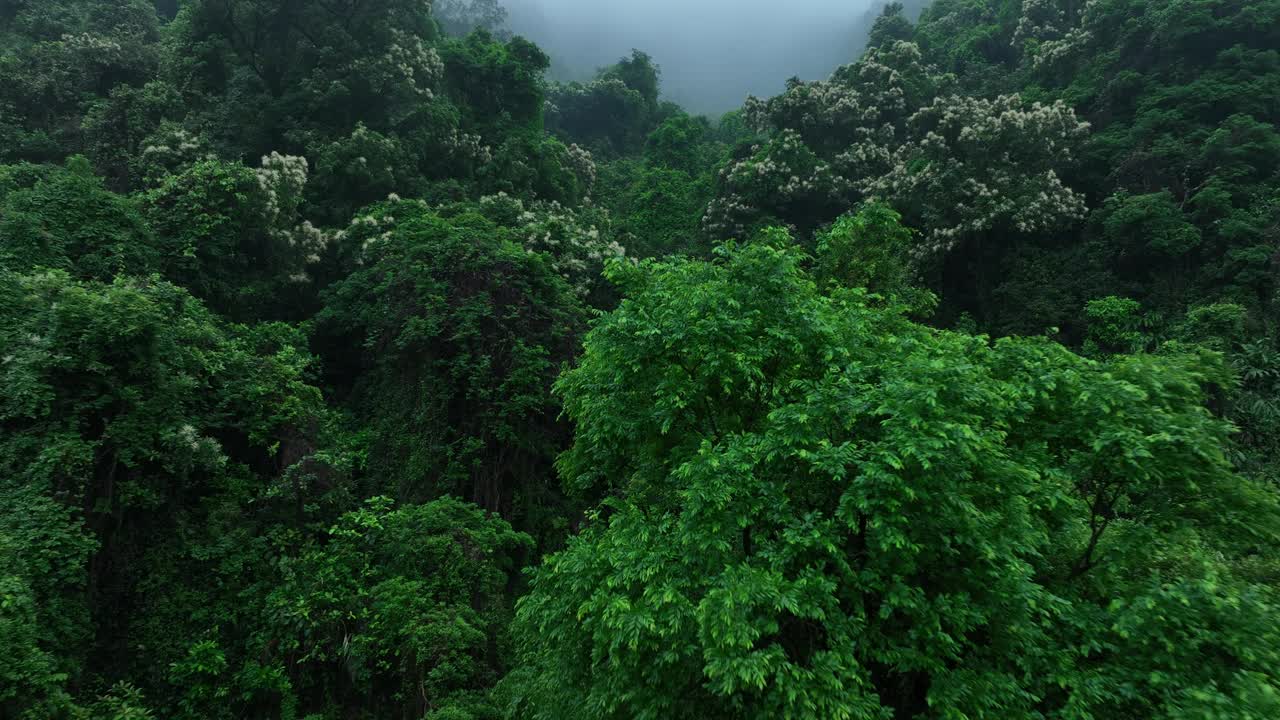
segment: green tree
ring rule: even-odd
[[[610,157],[640,151],[649,133],[664,119],[665,111],[659,102],[660,70],[646,53],[634,49],[631,56],[622,58],[615,64],[599,70],[592,81],[585,83],[574,82],[553,87],[548,97],[549,107],[547,119],[548,129],[569,141],[583,145],[602,155]]]
[[[912,302],[916,295],[912,266],[912,231],[901,224],[901,216],[890,207],[879,203],[869,203],[854,213],[841,217],[829,228],[818,235],[815,279],[821,287],[828,288],[834,286],[857,287],[901,301]]]
[[[162,668],[176,658],[165,651],[182,637],[174,632],[205,612],[218,573],[185,575],[200,564],[199,534],[226,529],[218,514],[244,522],[243,506],[288,453],[287,437],[308,428],[323,411],[319,393],[305,381],[310,361],[296,332],[284,325],[227,326],[182,289],[155,278],[80,282],[61,270],[20,275],[0,269],[0,425],[0,492],[4,499],[0,538],[6,549],[2,568],[5,626],[16,632],[5,637],[21,670],[16,680],[5,665],[6,682],[0,700],[7,716],[60,718],[69,708],[48,705],[71,689],[110,685],[132,670],[136,639],[145,637],[145,665]],[[200,587],[178,622],[154,634],[146,631],[147,615],[130,613],[149,596],[141,589],[155,580],[169,594]],[[174,554],[192,561],[184,567],[152,562]]]
[[[680,170],[692,175],[696,175],[708,169],[715,161],[716,146],[709,142],[712,131],[708,118],[681,113],[668,118],[649,133],[645,145],[645,155],[652,163]]]
[[[580,304],[569,284],[552,269],[550,256],[521,247],[515,234],[473,211],[443,217],[413,201],[398,201],[371,207],[352,224],[343,240],[357,264],[353,273],[331,289],[320,317],[319,340],[332,371],[353,391],[352,400],[362,420],[368,423],[371,491],[417,502],[450,493],[523,521],[556,505],[550,463],[565,441],[565,428],[556,421],[559,410],[549,391],[559,365],[570,358],[583,317]]]
[[[774,232],[745,247],[724,246],[715,260],[613,266],[628,298],[588,334],[582,359],[557,385],[578,434],[558,465],[567,484],[609,495],[566,549],[547,558],[517,612],[523,664],[506,687],[513,716],[538,718],[1265,717],[1278,709],[1277,596],[1266,569],[1280,533],[1276,492],[1234,474],[1222,450],[1230,427],[1205,411],[1203,384],[1219,376],[1208,358],[1135,356],[1095,363],[1044,339],[989,339],[927,329],[870,303],[859,289],[819,293],[791,239]]]
[[[688,173],[656,161],[645,161],[633,158],[623,158],[601,166],[595,201],[609,209],[630,255],[637,257],[658,257],[681,253],[706,255],[709,247],[703,242],[700,222],[707,203],[712,197],[712,185],[708,178],[692,176]]]
[[[0,8],[0,73],[6,78],[0,91],[0,161],[60,161],[69,155],[89,150],[82,131],[82,123],[95,106],[116,92],[141,87],[155,75],[159,58],[159,24],[151,3],[144,0],[12,0]]]
[[[498,0],[441,0],[433,4],[433,10],[444,31],[452,35],[465,35],[476,29],[481,29],[495,34],[504,33],[508,12]]]
[[[531,547],[530,537],[513,531],[508,523],[449,497],[421,505],[394,506],[388,497],[367,500],[365,507],[343,515],[329,531],[327,538],[281,566],[281,580],[267,599],[261,649],[268,656],[284,663],[301,712],[325,711],[329,717],[377,717],[409,720],[496,717],[483,694],[503,669],[506,621],[510,608],[503,596],[520,550]]]
[[[263,157],[260,168],[212,159],[199,160],[181,172],[164,176],[154,188],[140,195],[143,213],[163,247],[162,270],[166,277],[185,287],[219,313],[238,320],[297,318],[316,304],[308,295],[313,278],[308,271],[320,263],[330,236],[299,217],[309,174],[307,160],[273,153]]]
[[[1152,339],[1147,330],[1149,326],[1142,312],[1141,303],[1131,299],[1109,296],[1104,298],[1089,301],[1085,309],[1085,316],[1088,322],[1088,332],[1083,348],[1086,354],[1095,356],[1139,352],[1149,349]]]
[[[161,250],[137,205],[128,198],[108,191],[83,157],[70,158],[65,167],[11,167],[4,173],[14,180],[9,191],[0,190],[0,266],[16,272],[27,272],[38,267],[64,270],[79,278],[109,281],[117,274],[148,274],[161,269]]]

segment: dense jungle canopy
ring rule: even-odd
[[[562,50],[525,39],[493,0],[0,0],[0,720],[735,720],[1275,720],[1280,710],[1280,0],[945,0],[888,4],[807,40],[842,56],[825,80],[771,67],[780,90],[712,118],[685,111],[663,87],[691,87],[643,47],[567,80]],[[653,17],[696,39],[713,13]]]

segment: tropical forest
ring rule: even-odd
[[[1277,720],[1280,716],[1280,0],[112,0],[0,0],[0,720]]]

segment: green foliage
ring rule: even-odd
[[[925,14],[915,36],[929,59],[953,70],[975,91],[989,93],[1030,89],[1041,97],[1065,99],[1094,125],[1078,171],[1079,187],[1090,189],[1094,217],[1079,245],[1084,262],[1111,275],[1102,293],[1130,295],[1168,316],[1178,316],[1191,305],[1224,300],[1244,305],[1254,315],[1267,312],[1275,292],[1271,259],[1275,249],[1277,145],[1274,123],[1280,85],[1276,85],[1278,6],[1265,0],[1231,3],[1214,0],[1150,3],[1137,0],[1101,0],[1088,4],[1041,0],[1033,3],[937,2]]]
[[[520,37],[501,42],[483,30],[461,38],[439,37],[428,5],[412,0],[379,0],[350,6],[259,0],[201,0],[188,6],[173,24],[171,82],[184,90],[188,126],[197,127],[223,155],[246,160],[278,151],[312,158],[324,172],[308,196],[319,217],[329,222],[344,223],[355,210],[394,191],[443,201],[506,189],[502,183],[549,200],[576,201],[584,192],[574,184],[563,153],[557,154],[542,135],[543,74],[550,61],[540,49]]]
[[[253,477],[251,468],[269,467],[281,437],[296,429],[308,427],[321,410],[319,393],[305,382],[309,359],[297,346],[299,338],[285,326],[224,326],[185,291],[158,279],[81,282],[58,270],[20,276],[6,271],[0,277],[0,374],[0,419],[7,431],[0,438],[0,474],[5,499],[4,545],[16,548],[17,565],[5,562],[6,624],[19,623],[24,629],[9,636],[22,669],[16,696],[2,698],[17,717],[57,717],[55,702],[68,682],[79,685],[100,672],[110,677],[127,668],[84,666],[91,652],[118,652],[133,617],[102,617],[105,610],[129,602],[134,586],[149,572],[164,572],[135,557],[152,539],[166,537],[188,514],[199,516],[202,501],[224,494]]]
[[[508,137],[493,153],[492,160],[480,171],[479,186],[488,194],[505,193],[539,200],[576,204],[588,195],[591,185],[591,172],[590,155],[574,146],[566,146],[556,138],[534,133],[517,133]],[[451,200],[462,199],[455,195],[447,198]]]
[[[451,97],[459,99],[466,123],[472,127],[481,128],[486,137],[493,136],[503,129],[513,127],[540,129],[543,98],[541,75],[549,67],[550,59],[541,49],[523,38],[516,37],[504,44],[496,43],[487,33],[477,32],[462,40],[446,43],[442,57],[445,70],[445,80]]]
[[[609,287],[602,277],[602,270],[609,259],[625,257],[626,251],[619,242],[620,234],[615,229],[610,214],[604,209],[589,204],[573,209],[554,202],[526,201],[504,194],[482,197],[478,203],[461,203],[440,207],[442,216],[452,217],[477,212],[504,229],[511,230],[510,237],[529,251],[544,253],[552,269],[569,283],[578,296],[596,308],[609,303]]]
[[[630,255],[637,257],[660,257],[671,254],[688,253],[706,255],[707,247],[702,238],[700,223],[707,202],[711,197],[711,183],[703,177],[694,177],[683,171],[657,162],[632,159],[624,159],[601,165],[595,200],[610,210]]]
[[[1244,342],[1232,356],[1232,363],[1240,381],[1238,393],[1233,399],[1232,416],[1241,428],[1241,443],[1246,455],[1240,459],[1243,467],[1280,487],[1280,400],[1280,353],[1268,339],[1258,339]]]
[[[85,567],[96,546],[72,510],[51,498],[42,488],[25,484],[6,474],[0,485],[0,572],[0,710],[7,716],[33,720],[64,715],[72,706],[72,698],[65,685],[68,678],[80,670],[91,633],[87,603]]]
[[[1105,298],[1089,301],[1084,312],[1088,322],[1088,335],[1084,345],[1086,353],[1092,355],[1105,355],[1140,352],[1148,348],[1152,341],[1144,331],[1145,322],[1141,312],[1141,304],[1135,300],[1110,296]]]
[[[164,239],[163,270],[165,276],[187,288],[216,311],[239,320],[295,316],[309,278],[306,267],[319,261],[328,237],[308,223],[299,223],[298,210],[307,180],[306,160],[276,156],[263,159],[264,167],[256,171],[241,164],[208,159],[199,161],[180,173],[165,176],[155,188],[142,195],[143,212],[155,234]],[[287,308],[291,299],[296,307]]]
[[[615,269],[629,296],[587,336],[583,360],[557,385],[577,426],[575,445],[559,464],[567,482],[613,492],[567,549],[546,559],[517,615],[524,667],[509,681],[513,715],[521,717],[1128,717],[1264,716],[1274,709],[1277,685],[1276,592],[1249,569],[1259,543],[1274,544],[1280,526],[1276,493],[1235,475],[1221,450],[1229,427],[1204,411],[1202,386],[1213,369],[1190,357],[1130,357],[1103,364],[1080,358],[1048,340],[988,340],[931,330],[869,305],[861,292],[820,293],[786,236],[721,249],[716,263],[681,261]]]
[[[600,71],[599,78],[606,80],[619,80],[630,89],[638,93],[646,105],[652,109],[656,109],[658,102],[660,70],[649,55],[639,50],[633,50],[631,56],[621,58],[617,63]]]
[[[353,389],[361,417],[371,429],[369,468],[375,491],[418,501],[444,494],[460,495],[488,509],[527,519],[554,493],[549,464],[566,438],[549,388],[561,363],[569,359],[582,317],[581,305],[567,283],[550,268],[550,257],[521,248],[513,234],[474,212],[444,218],[412,201],[376,205],[355,221],[345,240],[358,264],[353,273],[332,288],[319,319],[329,364],[360,380]]]
[[[29,175],[19,167],[9,167],[6,175],[17,180],[12,189],[0,195],[0,266],[18,272],[27,272],[38,267],[65,270],[82,279],[109,280],[119,273],[142,274],[158,271],[161,263],[160,250],[136,205],[129,199],[110,192],[81,157],[69,159],[65,168],[49,168]]]
[[[889,297],[899,297],[910,292],[912,279],[909,259],[912,247],[911,230],[901,225],[901,216],[890,207],[877,203],[870,203],[851,215],[843,216],[817,238],[817,263],[815,278],[821,288],[839,287],[860,288]]]
[[[519,551],[532,545],[528,536],[513,531],[509,524],[472,506],[450,498],[394,508],[390,498],[374,497],[362,508],[343,515],[328,533],[327,541],[310,548],[281,566],[281,581],[266,600],[265,652],[287,667],[290,691],[302,698],[301,709],[339,708],[340,716],[418,719],[424,716],[493,717],[480,692],[493,683],[502,668],[501,648],[508,606],[502,596]]]
[[[250,158],[286,147],[286,133],[300,139],[312,134],[349,133],[359,115],[371,128],[379,130],[408,104],[428,97],[439,72],[439,56],[429,47],[436,31],[426,5],[405,0],[377,0],[344,8],[332,4],[282,2],[278,0],[199,0],[186,5],[173,25],[174,49],[170,71],[215,142]]]
[[[151,720],[157,716],[148,708],[143,692],[138,688],[126,682],[121,682],[112,686],[107,693],[97,698],[91,705],[74,713],[73,717],[89,720]]]
[[[0,89],[0,163],[18,160],[59,161],[69,155],[89,150],[81,133],[81,122],[116,88],[138,88],[155,74],[158,62],[158,23],[152,4],[144,0],[51,0],[44,2],[13,1],[0,10],[0,73],[6,78]]]
[[[867,48],[877,48],[886,46],[894,42],[911,39],[913,30],[911,22],[905,15],[905,8],[903,2],[892,2],[884,4],[880,14],[874,21],[868,35],[867,42]]]
[[[509,718],[789,718],[1268,719],[1280,717],[1280,510],[1280,298],[1280,5],[1274,0],[942,0],[870,8],[848,44],[868,51],[824,80],[787,82],[784,93],[709,121],[662,101],[655,59],[638,49],[581,83],[549,82],[550,53],[508,32],[495,0],[0,0],[0,718],[20,720],[492,720]]]
[[[715,146],[710,143],[712,129],[710,123],[705,117],[688,115],[682,113],[666,119],[649,134],[645,146],[645,154],[651,163],[683,171],[694,176],[711,165],[717,159],[711,153],[715,153]]]
[[[622,58],[614,65],[601,69],[593,81],[586,83],[575,82],[553,87],[549,95],[548,129],[568,140],[582,145],[605,156],[614,156],[641,150],[647,136],[663,119],[658,97],[660,71],[647,54],[635,49],[629,58]]]

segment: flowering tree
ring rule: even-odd
[[[1016,94],[989,100],[952,95],[936,98],[932,104],[917,111],[908,119],[908,139],[888,153],[888,167],[880,175],[865,175],[855,184],[865,195],[883,199],[911,216],[925,234],[924,253],[939,253],[951,249],[961,238],[998,229],[1026,234],[1047,232],[1085,217],[1084,195],[1065,186],[1055,168],[1070,162],[1089,129],[1064,103],[1026,105]],[[862,157],[875,157],[879,147],[853,147],[854,168],[860,166]]]
[[[616,237],[607,211],[590,206],[572,209],[555,202],[523,201],[505,194],[482,197],[478,205],[481,213],[503,226],[512,229],[518,242],[528,251],[546,254],[554,270],[568,282],[581,297],[586,298],[599,288],[603,268],[610,259],[625,257],[626,251]]]
[[[1077,221],[1085,212],[1083,196],[1064,185],[1057,169],[1070,164],[1088,129],[1065,104],[1027,104],[1014,95],[989,100],[953,94],[950,78],[925,65],[918,47],[900,40],[870,50],[860,62],[840,69],[827,81],[808,83],[793,80],[784,94],[766,101],[751,98],[746,105],[747,118],[769,138],[751,148],[751,155],[733,162],[721,171],[721,192],[708,208],[704,226],[720,236],[740,234],[761,222],[782,221],[803,229],[814,229],[865,198],[884,201],[903,212],[907,223],[923,231],[919,254],[934,255],[952,249],[962,238],[996,230],[1025,233],[1049,230]]]
[[[216,310],[238,319],[289,316],[304,309],[295,293],[311,283],[309,269],[319,263],[330,236],[301,217],[300,210],[309,175],[307,159],[274,152],[262,158],[258,168],[212,159],[200,160],[181,172],[163,177],[158,186],[142,195],[144,217],[163,240],[164,273],[184,284]]]

